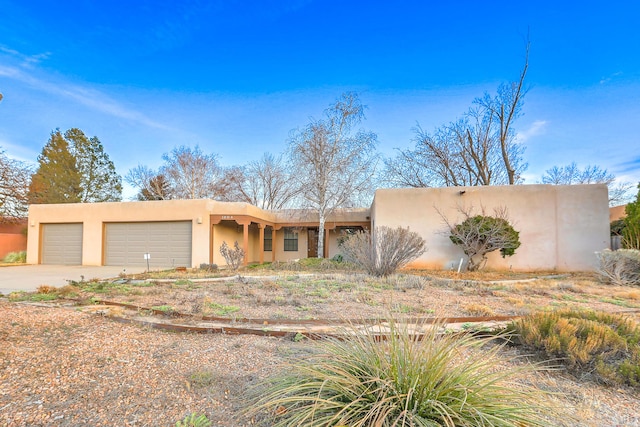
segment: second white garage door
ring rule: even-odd
[[[145,254],[150,254],[150,268],[191,267],[192,231],[192,221],[173,221],[171,222],[144,222],[122,223],[106,223],[105,228],[105,265],[116,266],[146,266]]]

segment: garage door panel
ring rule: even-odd
[[[156,268],[186,266],[191,267],[192,229],[191,221],[178,221],[176,222],[111,223],[106,224],[105,255],[105,264],[120,266],[146,266],[147,262],[144,258],[144,254],[150,254],[149,267]]]
[[[67,224],[43,224],[42,229],[42,252],[41,260],[42,264],[61,265],[82,265],[82,259],[83,223],[69,223]]]

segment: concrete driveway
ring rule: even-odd
[[[5,295],[11,292],[18,291],[34,291],[41,285],[47,285],[59,287],[68,284],[68,280],[81,281],[83,276],[86,281],[94,278],[105,279],[118,277],[120,273],[132,274],[144,272],[146,268],[140,267],[127,267],[126,270],[121,267],[99,266],[68,266],[46,265],[23,265],[19,266],[0,267],[0,293]]]

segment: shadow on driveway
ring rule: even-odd
[[[101,279],[105,279],[118,277],[120,273],[132,274],[144,272],[146,268],[140,267],[127,267],[127,268],[108,266],[68,266],[46,265],[23,265],[19,266],[0,267],[0,293],[5,295],[15,291],[25,291],[29,292],[34,291],[41,285],[46,285],[58,287],[67,285],[69,280],[79,281],[83,279],[88,280],[96,278]]]

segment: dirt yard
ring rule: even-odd
[[[291,321],[357,319],[389,316],[403,317],[520,315],[543,309],[573,306],[625,313],[640,318],[640,289],[604,285],[591,275],[517,274],[484,273],[473,275],[425,272],[402,274],[383,281],[350,272],[256,271],[237,277],[208,279],[199,274],[156,275],[148,281],[143,277],[131,277],[109,283],[93,281],[84,282],[56,291],[43,288],[39,294],[14,295],[0,300],[0,426],[172,426],[190,412],[205,414],[215,425],[230,426],[253,425],[239,413],[248,389],[270,374],[286,368],[286,364],[315,350],[315,342],[289,335],[282,338],[247,335],[201,334],[166,332],[116,321],[141,317],[171,324],[197,324],[208,316],[229,318],[232,324],[243,325],[243,318]],[[579,379],[560,370],[538,373],[519,379],[555,393],[553,399],[569,413],[554,424],[560,426],[640,426],[640,392],[636,389],[613,389],[594,383],[587,372]],[[94,305],[97,300],[115,301],[155,309],[155,313]],[[181,318],[176,313],[189,314]]]

